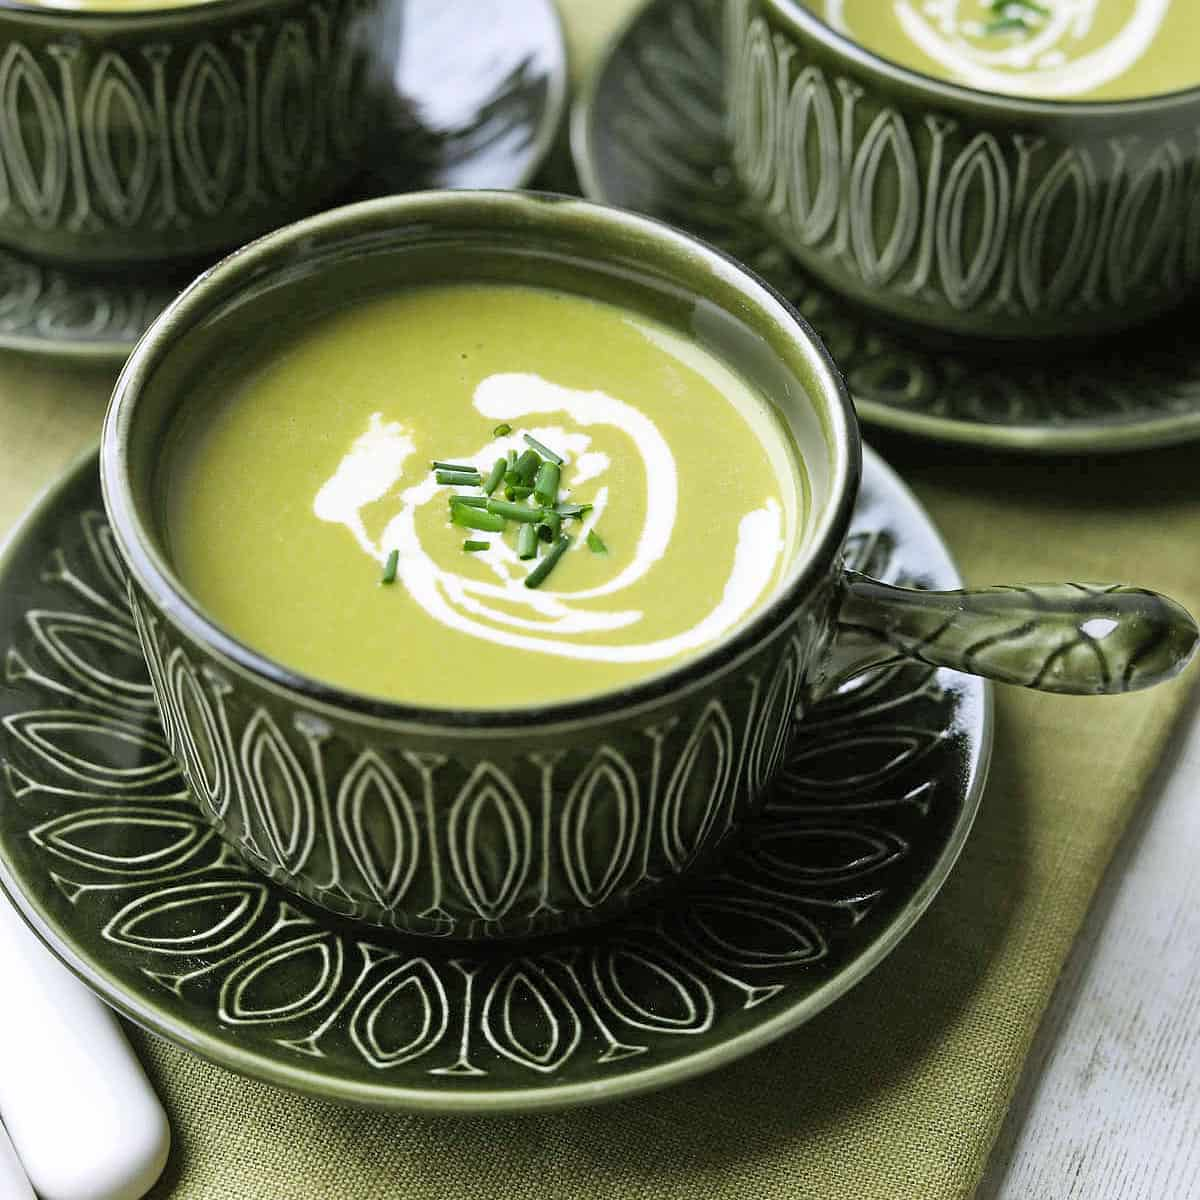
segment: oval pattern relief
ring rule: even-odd
[[[588,118],[594,197],[670,221],[720,246],[770,280],[812,322],[844,374],[864,419],[943,435],[948,421],[973,441],[1004,438],[1017,427],[1035,428],[1044,444],[1077,447],[1084,439],[1194,431],[1200,408],[1200,353],[1196,351],[1191,310],[1099,346],[1046,358],[930,348],[843,302],[762,231],[731,168],[720,45],[720,0],[652,0],[605,65]],[[1073,297],[1095,296],[1110,276],[1107,260],[1086,253],[1101,235],[1102,221],[1128,231],[1135,207],[1145,221],[1156,221],[1172,171],[1160,163],[1143,174],[1132,170],[1124,143],[1059,157],[1026,192],[1019,251],[996,264],[995,239],[981,240],[955,225],[954,212],[979,192],[992,188],[996,217],[1013,213],[1015,189],[999,190],[1001,142],[977,139],[945,194],[953,198],[941,240],[958,244],[947,285],[960,299],[987,310],[987,281],[1001,277],[1019,312],[1057,308]],[[789,148],[793,171],[776,175],[770,206],[792,212],[794,233],[803,244],[854,252],[849,221],[839,224],[842,93],[813,65],[797,73],[787,100],[790,137],[808,149]],[[897,286],[942,290],[937,228],[927,237],[925,209],[916,246]],[[1170,245],[1183,256],[1179,281],[1200,273],[1200,189],[1187,185],[1188,214]],[[1125,178],[1142,179],[1120,211],[1097,210],[1093,201],[1108,159],[1120,158]],[[947,158],[952,131],[940,116],[931,115],[910,138]],[[1156,233],[1130,270],[1152,281],[1163,262]],[[876,230],[868,258],[872,264],[884,253],[891,233]],[[1034,146],[1024,137],[1014,144],[1018,163],[1032,166]],[[879,170],[892,169],[893,152],[889,147]],[[1118,268],[1127,260],[1126,249],[1115,249]]]
[[[370,46],[370,18],[380,0],[318,0],[289,6],[287,19],[243,23],[213,18],[207,36],[197,36],[195,23],[176,34],[165,28],[140,44],[122,43],[118,49],[64,36],[44,43],[21,39],[27,28],[0,13],[5,46],[0,56],[0,226],[18,240],[26,227],[97,238],[142,226],[158,235],[174,230],[184,246],[195,223],[233,213],[243,215],[284,203],[290,205],[337,160],[352,170],[367,126],[364,62]]]
[[[1193,130],[1151,139],[1121,134],[1075,146],[1024,132],[972,131],[950,114],[892,107],[884,94],[805,60],[800,46],[772,31],[757,0],[730,0],[724,15],[729,71],[726,88],[734,163],[754,202],[766,211],[770,225],[810,266],[823,262],[838,273],[850,269],[868,290],[947,306],[955,312],[1037,316],[1066,306],[1081,313],[1173,293],[1199,276],[1192,252],[1198,233],[1194,182],[1198,173]]]
[[[689,1056],[821,990],[892,921],[930,871],[962,809],[962,693],[927,668],[891,669],[838,695],[812,714],[793,745],[749,744],[712,709],[692,726],[655,727],[648,738],[661,754],[675,743],[718,782],[784,757],[782,778],[718,872],[700,878],[689,894],[590,932],[522,945],[464,946],[347,925],[296,902],[247,867],[212,830],[174,768],[158,717],[123,697],[138,682],[128,663],[133,621],[120,613],[124,587],[98,503],[93,462],[90,476],[56,511],[53,536],[18,568],[28,574],[31,601],[0,630],[7,686],[0,691],[0,843],[21,882],[140,1002],[177,1013],[269,1061],[295,1064],[341,1083],[369,1078],[448,1097],[473,1089],[534,1088],[572,1079],[603,1079]],[[340,869],[361,872],[381,905],[416,891],[435,913],[461,875],[485,916],[492,920],[524,881],[540,896],[541,848],[528,832],[549,794],[560,823],[552,829],[580,901],[598,904],[644,868],[648,848],[666,833],[678,853],[687,855],[702,824],[728,820],[725,801],[701,806],[678,827],[671,807],[650,823],[624,762],[604,749],[581,757],[572,784],[555,787],[561,760],[537,763],[533,790],[517,786],[512,764],[494,763],[455,785],[457,850],[429,847],[424,809],[447,764],[435,754],[414,755],[401,766],[369,754],[340,760],[332,732],[317,720],[254,722],[235,740],[227,724],[220,681],[170,655],[152,667],[177,704],[212,706],[195,760],[211,779],[214,753],[230,760],[225,769],[261,774],[261,795],[233,801],[263,815],[255,831],[266,864],[316,852],[331,831],[313,823],[294,776],[318,755],[339,772],[330,815],[348,853]],[[894,577],[895,540],[886,532],[860,528],[847,548],[851,565]],[[760,704],[785,704],[796,670],[790,667],[760,680]],[[504,847],[494,861],[470,841],[472,827]],[[594,843],[584,826],[595,815],[610,821],[610,837]],[[86,673],[60,652],[66,644],[86,648]],[[367,844],[388,854],[367,859]]]

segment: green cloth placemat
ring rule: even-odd
[[[697,1082],[610,1107],[502,1120],[406,1117],[339,1108],[242,1080],[151,1037],[133,1033],[174,1125],[174,1151],[155,1200],[479,1200],[492,1197],[723,1200],[947,1200],[972,1193],[1003,1117],[1032,1035],[1104,866],[1145,787],[1187,693],[1182,683],[1137,697],[1071,701],[999,688],[993,774],[980,819],[952,879],[915,931],[871,977],[813,1023],[760,1054]],[[1104,461],[1035,462],[970,456],[875,441],[909,478],[946,536],[968,578],[978,583],[1066,578],[1127,580],[1166,590],[1200,612],[1200,497],[1192,448]],[[9,526],[30,498],[97,433],[111,376],[4,355],[0,360],[0,529]],[[633,6],[632,0],[562,0],[577,69]]]

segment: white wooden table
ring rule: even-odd
[[[1200,1196],[1200,695],[1198,691],[1100,889],[1044,1020],[976,1200],[1198,1200]]]

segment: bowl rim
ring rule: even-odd
[[[530,191],[435,190],[390,196],[328,210],[275,231],[232,253],[199,276],[170,303],[142,337],[119,374],[103,424],[100,452],[102,492],[113,535],[132,579],[162,615],[215,658],[267,690],[341,720],[427,734],[441,729],[462,736],[490,737],[500,730],[577,726],[657,706],[667,697],[691,693],[728,671],[786,629],[789,615],[800,608],[835,562],[848,529],[861,478],[861,437],[848,390],[828,351],[805,319],[772,287],[721,250],[653,218],[574,197]],[[822,391],[829,463],[829,497],[773,596],[731,633],[693,656],[622,686],[569,699],[506,707],[464,709],[402,702],[345,688],[293,669],[239,640],[195,602],[171,569],[153,531],[146,528],[134,497],[128,451],[130,435],[139,414],[139,395],[170,350],[177,335],[233,297],[258,264],[288,250],[302,254],[310,238],[350,233],[375,219],[426,220],[477,210],[481,204],[499,221],[507,214],[526,231],[550,211],[581,222],[597,221],[648,240],[677,256],[678,265],[700,265],[755,302],[757,316],[791,338]]]
[[[1200,103],[1200,84],[1153,95],[1114,100],[1053,99],[1017,96],[972,87],[939,78],[903,65],[876,52],[837,30],[797,0],[759,0],[762,6],[791,28],[794,35],[813,39],[862,71],[882,75],[927,95],[937,103],[966,105],[983,110],[989,117],[1040,117],[1060,120],[1066,118],[1087,119],[1162,115],[1162,110]]]

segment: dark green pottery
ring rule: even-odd
[[[234,246],[329,203],[359,171],[364,147],[398,47],[398,6],[375,0],[223,0],[159,10],[68,10],[4,0],[0,13],[0,242],[28,254],[71,264],[127,264],[145,260],[194,259]]]
[[[1178,442],[1200,435],[1200,348],[1193,334],[1195,303],[1153,326],[1085,347],[1056,347],[1054,354],[984,353],[960,345],[937,350],[844,302],[805,271],[760,227],[733,173],[723,114],[723,70],[719,42],[721,0],[651,0],[613,40],[575,104],[572,133],[573,158],[586,196],[664,219],[724,248],[768,279],[811,321],[846,377],[861,420],[910,434],[969,444],[1045,453],[1119,451]]]
[[[727,110],[736,171],[756,215],[809,272],[845,296],[897,320],[982,338],[1033,339],[1089,336],[1142,323],[1180,302],[1200,277],[1200,88],[1143,100],[1103,103],[1037,101],[987,94],[925,77],[874,55],[840,35],[795,0],[731,0],[723,7]]]
[[[46,943],[111,1004],[143,1025],[230,1069],[329,1098],[432,1111],[504,1111],[591,1103],[679,1081],[750,1052],[809,1019],[863,977],[913,925],[943,883],[968,833],[984,784],[991,733],[990,690],[981,681],[918,665],[895,667],[862,679],[818,706],[802,725],[764,805],[726,857],[723,870],[654,912],[534,945],[463,946],[352,927],[266,883],[215,835],[188,792],[167,747],[126,601],[124,572],[101,508],[94,454],[55,486],[0,555],[0,883]],[[960,581],[932,526],[898,479],[869,452],[846,550],[848,566],[888,579],[954,588]]]
[[[380,130],[347,199],[434,187],[521,187],[528,183],[546,155],[560,125],[565,106],[566,58],[561,27],[552,0],[385,0],[389,23],[402,6],[406,19],[400,55],[382,101]],[[17,252],[0,250],[0,347],[53,356],[123,360],[156,315],[195,273],[195,268],[149,264],[118,270],[81,269],[77,264],[52,265]]]
[[[958,668],[1045,690],[1099,695],[1150,686],[1180,671],[1196,647],[1196,624],[1172,601],[1137,589],[1068,585],[944,595],[895,588],[845,570],[841,559],[859,483],[860,449],[854,414],[840,378],[813,333],[782,300],[733,262],[694,239],[643,217],[562,197],[517,193],[429,192],[363,203],[311,218],[245,248],[196,281],[157,320],[122,370],[105,425],[100,459],[105,501],[168,744],[209,822],[259,871],[335,913],[408,932],[459,938],[517,937],[592,924],[649,901],[686,875],[699,873],[761,807],[794,735],[795,717],[851,675],[902,659]],[[162,446],[190,380],[228,349],[299,312],[430,279],[520,280],[614,301],[667,322],[717,351],[774,402],[783,427],[801,448],[807,479],[803,541],[774,597],[734,634],[695,658],[624,689],[545,706],[475,710],[417,707],[344,692],[259,655],[209,618],[178,583],[163,546],[160,517]]]

